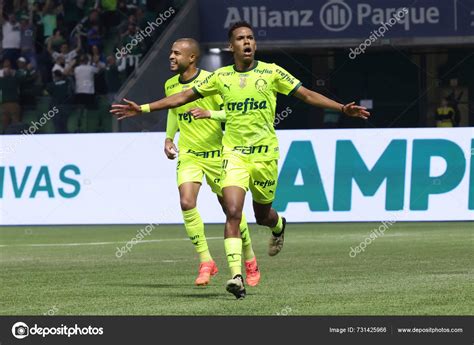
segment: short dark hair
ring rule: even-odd
[[[248,22],[244,21],[239,21],[237,22],[236,22],[232,25],[231,26],[228,31],[228,39],[230,40],[234,31],[239,28],[244,27],[246,27],[252,30],[253,32],[253,29],[251,25]]]

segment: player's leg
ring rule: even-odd
[[[246,218],[245,214],[246,213],[242,212],[242,216],[239,228],[240,228],[242,243],[242,250],[245,264],[246,272],[246,280],[247,284],[251,286],[255,286],[259,284],[260,278],[260,273],[255,254],[253,250],[252,241],[251,242],[250,232]],[[223,198],[218,195],[218,199],[223,209],[224,213],[226,213],[225,207]]]
[[[195,281],[195,285],[207,285],[210,280],[210,276],[217,274],[218,270],[216,265],[209,251],[204,230],[204,224],[196,207],[197,198],[201,184],[202,176],[203,172],[193,159],[187,158],[181,158],[178,162],[177,174],[181,208],[186,231],[194,246],[200,260],[199,274]]]
[[[249,174],[246,164],[239,156],[229,154],[224,156],[222,161],[221,180],[222,194],[226,212],[226,221],[224,233],[224,242],[226,254],[232,278],[227,283],[226,289],[237,298],[244,298],[246,293],[241,270],[242,242],[240,231],[240,224],[242,220],[242,214],[246,191],[248,190]]]
[[[269,243],[268,254],[271,256],[278,254],[282,249],[284,241],[284,232],[286,225],[286,219],[280,216],[272,207],[272,203],[274,199],[277,184],[278,172],[278,165],[276,160],[271,161],[255,162],[252,166],[250,180],[250,188],[253,198],[253,206],[257,224],[269,227],[272,231]]]
[[[203,168],[206,180],[211,189],[217,196],[218,200],[220,204],[223,209],[224,215],[226,212],[220,184],[221,170],[221,159],[217,160],[209,159],[206,164]],[[245,213],[242,212],[242,216],[241,221],[239,226],[241,235],[243,256],[247,267],[247,261],[254,261],[255,255],[253,250],[252,245],[248,224],[246,218]],[[254,286],[253,283],[248,285]]]

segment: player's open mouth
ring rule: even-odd
[[[252,52],[252,49],[250,47],[246,47],[245,49],[244,47],[244,55],[247,56],[251,56]]]

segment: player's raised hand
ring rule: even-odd
[[[343,113],[349,116],[354,117],[358,117],[367,120],[370,115],[370,114],[367,110],[367,108],[361,106],[355,105],[355,101],[350,103],[343,106]]]
[[[211,114],[209,110],[207,110],[199,108],[193,108],[189,110],[189,111],[194,118],[195,119],[201,119],[210,118],[211,116]]]
[[[177,148],[171,139],[167,138],[165,141],[164,152],[168,159],[172,160],[176,158],[178,150]]]
[[[128,100],[124,98],[123,101],[124,101],[128,104],[112,104],[111,108],[110,113],[118,117],[118,120],[122,120],[122,119],[130,117],[135,116],[141,113],[141,109],[139,105],[132,101]]]

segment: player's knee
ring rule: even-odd
[[[240,221],[242,217],[242,210],[235,206],[227,206],[226,209],[226,213],[228,220],[237,221],[241,222]]]
[[[196,202],[193,200],[189,198],[182,198],[180,199],[181,209],[184,211],[190,210],[196,207]]]

